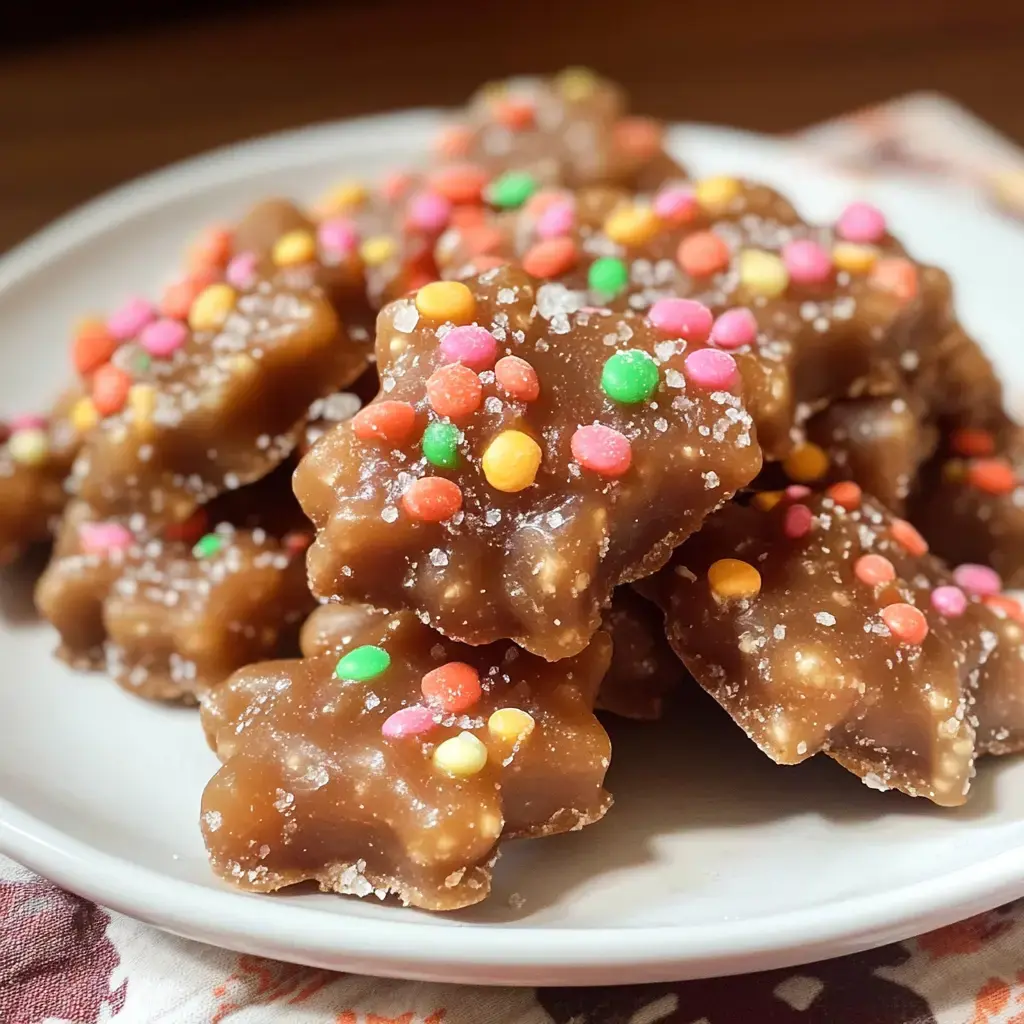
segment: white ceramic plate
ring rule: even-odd
[[[442,981],[557,984],[655,981],[763,969],[837,955],[910,935],[1024,895],[1024,759],[984,764],[969,806],[951,813],[897,795],[873,793],[824,759],[796,768],[773,767],[700,693],[691,696],[683,716],[661,726],[617,726],[610,784],[618,803],[604,821],[580,834],[507,846],[498,866],[494,896],[482,906],[445,917],[316,893],[252,897],[227,888],[209,874],[196,821],[201,788],[216,767],[192,712],[138,702],[101,678],[75,675],[50,658],[53,636],[41,624],[0,625],[0,849],[76,892],[176,933],[241,950],[330,968]],[[377,174],[422,152],[437,117],[424,112],[307,129],[215,152],[119,189],[53,226],[0,261],[0,409],[11,414],[43,403],[65,379],[69,325],[81,311],[109,308],[128,294],[164,283],[187,235],[205,223],[238,215],[250,201],[277,191],[312,196],[341,176]],[[1014,390],[1024,392],[1024,363],[1018,355],[1024,232],[990,214],[968,196],[876,182],[870,190],[917,252],[954,270],[967,323],[982,335]],[[769,179],[792,191],[815,216],[833,216],[854,189],[801,163],[776,142],[716,129],[681,128],[677,149],[700,172],[728,170]],[[8,579],[3,597],[15,603],[16,586]]]

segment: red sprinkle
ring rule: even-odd
[[[424,522],[438,523],[448,520],[462,508],[462,492],[456,483],[442,477],[426,477],[414,481],[402,495],[401,502],[405,511],[412,519]]]
[[[221,269],[226,266],[232,256],[233,236],[229,229],[215,226],[205,230],[190,249],[188,256],[188,266],[192,271],[212,268]]]
[[[928,543],[916,528],[905,520],[897,518],[893,521],[890,532],[893,539],[899,545],[909,554],[914,557],[920,557],[927,553],[929,548]]]
[[[516,356],[504,356],[495,364],[495,376],[497,385],[513,398],[526,402],[533,402],[539,397],[540,391],[539,379],[535,369],[525,360]]]
[[[863,492],[859,485],[851,481],[842,481],[831,486],[826,493],[835,503],[848,511],[854,511],[860,508]]]
[[[895,568],[889,560],[883,556],[875,554],[867,554],[860,557],[854,565],[854,572],[857,579],[869,586],[875,586],[890,583],[896,578]]]
[[[490,179],[484,168],[471,164],[458,164],[436,170],[430,178],[430,186],[453,204],[472,204],[481,202],[483,190]]]
[[[785,536],[790,539],[799,539],[810,533],[813,523],[813,516],[808,506],[801,504],[795,504],[786,508],[784,517],[783,528]]]
[[[85,376],[93,372],[108,361],[116,350],[119,342],[101,321],[90,320],[81,324],[75,335],[72,346],[72,359],[75,369],[80,375]]]
[[[103,417],[120,411],[124,406],[132,383],[132,377],[124,371],[108,363],[96,370],[92,380],[91,397],[97,412]]]
[[[302,531],[292,531],[285,535],[282,540],[282,544],[287,554],[292,557],[296,557],[308,549],[312,542],[313,538],[310,533]]]
[[[522,259],[522,267],[532,276],[540,278],[551,278],[567,272],[576,264],[579,258],[579,253],[575,242],[569,237],[559,236],[538,242],[525,253]]]
[[[192,545],[208,532],[208,516],[206,510],[200,506],[188,518],[180,522],[168,524],[163,531],[164,539],[168,541],[179,541]]]
[[[576,462],[584,468],[610,478],[620,477],[629,470],[632,457],[630,441],[617,430],[600,424],[593,424],[577,428],[571,440],[571,450]]]
[[[730,260],[730,249],[721,237],[710,231],[702,231],[690,235],[682,240],[677,251],[677,260],[684,272],[693,277],[709,277],[727,268]]]
[[[961,428],[950,433],[950,447],[954,453],[966,458],[986,457],[994,454],[995,448],[995,438],[989,431],[971,428]]]
[[[994,612],[1000,616],[1009,618],[1024,625],[1024,608],[1018,600],[1003,594],[996,595],[986,595],[982,597],[982,602]]]
[[[409,439],[415,427],[416,412],[411,404],[399,401],[385,401],[372,403],[359,411],[352,419],[352,429],[356,437],[363,441],[382,440],[398,446]]]
[[[968,465],[967,478],[969,483],[981,491],[994,495],[1003,495],[1011,493],[1017,486],[1017,477],[1011,465],[1006,459],[996,458],[975,460]]]
[[[479,701],[482,691],[479,673],[470,665],[460,662],[449,662],[427,673],[422,677],[421,690],[429,705],[437,706],[447,712],[458,713],[467,710]]]
[[[492,254],[501,249],[505,241],[503,232],[495,226],[484,223],[468,224],[460,228],[459,236],[467,253],[472,256],[487,254]]]
[[[454,363],[437,368],[427,380],[426,389],[428,400],[434,411],[440,416],[446,416],[454,420],[463,420],[470,416],[480,407],[483,397],[483,389],[478,376],[471,368],[459,363]]]
[[[906,603],[893,603],[883,608],[880,614],[883,621],[894,637],[908,644],[919,645],[925,640],[929,631],[927,620],[922,612],[914,606]]]

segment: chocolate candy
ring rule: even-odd
[[[221,877],[251,891],[269,891],[313,879],[325,890],[359,896],[395,894],[407,905],[448,911],[485,899],[499,839],[538,836],[577,829],[602,817],[611,801],[602,784],[610,755],[609,740],[590,709],[610,657],[610,643],[601,633],[580,656],[551,665],[506,642],[473,648],[441,638],[408,612],[384,616],[356,608],[340,628],[341,647],[329,651],[337,620],[305,626],[303,641],[329,650],[315,657],[250,666],[204,697],[201,716],[212,745],[224,764],[203,793],[201,823],[212,866]],[[337,615],[328,605],[313,617]]]
[[[328,433],[302,460],[294,478],[296,495],[319,532],[309,558],[310,581],[316,595],[395,609],[412,608],[427,623],[454,638],[476,645],[507,637],[549,660],[576,654],[585,647],[615,586],[655,571],[708,513],[751,479],[761,463],[748,416],[738,397],[736,367],[728,353],[666,337],[640,316],[566,306],[560,289],[551,294],[516,268],[504,267],[466,283],[439,282],[385,308],[379,320],[377,350],[382,393],[349,422]]]
[[[979,670],[992,645],[985,637],[986,610],[957,587],[912,527],[854,488],[838,487],[829,494],[783,499],[769,511],[732,503],[708,521],[700,534],[678,550],[671,564],[645,587],[664,609],[669,640],[690,671],[768,756],[780,764],[795,764],[822,750],[875,789],[894,788],[950,807],[964,802],[974,772],[975,734],[969,711]]]

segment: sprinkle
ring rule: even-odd
[[[928,552],[928,543],[916,528],[911,523],[897,517],[892,523],[890,531],[893,540],[909,554],[914,557],[920,557]]]
[[[963,615],[967,607],[967,598],[963,591],[957,586],[945,585],[934,589],[929,597],[933,608],[943,616],[951,618],[957,618]]]
[[[421,679],[421,690],[428,704],[450,713],[460,713],[466,711],[480,700],[482,690],[479,673],[469,664],[453,661],[442,665],[426,673]]]
[[[207,533],[196,542],[192,549],[193,556],[198,559],[203,559],[211,557],[219,553],[224,547],[224,539],[215,533]]]
[[[91,397],[94,406],[99,415],[106,416],[120,411],[126,402],[132,379],[126,372],[111,364],[106,364],[98,369],[92,378]]]
[[[812,492],[810,487],[800,484],[790,484],[785,488],[783,493],[786,498],[792,501],[801,501],[810,496]]]
[[[572,67],[564,70],[555,77],[554,84],[566,100],[572,103],[580,102],[592,96],[598,87],[598,79],[595,73],[586,67]]]
[[[444,229],[451,219],[452,205],[448,199],[439,193],[429,191],[420,193],[412,197],[409,201],[406,213],[407,218],[412,227],[430,233],[437,233]]]
[[[206,511],[203,507],[199,507],[186,519],[181,522],[173,522],[164,527],[163,534],[164,539],[168,541],[194,544],[207,530],[208,516]]]
[[[808,506],[799,503],[786,507],[783,525],[783,532],[788,539],[800,539],[809,533],[813,524],[813,516]]]
[[[770,511],[780,503],[784,496],[783,491],[763,491],[755,494],[751,500],[755,507],[762,511],[766,512]]]
[[[676,186],[670,186],[663,189],[656,194],[652,204],[654,211],[659,218],[672,224],[680,224],[688,222],[694,219],[698,212],[698,206],[696,198],[692,190],[688,188]]]
[[[875,554],[867,554],[860,557],[854,565],[854,573],[857,579],[870,587],[892,583],[896,577],[895,569],[891,561],[883,556]]]
[[[469,255],[479,255],[496,253],[501,250],[505,243],[505,235],[496,225],[481,223],[479,224],[467,224],[459,229],[462,246]]]
[[[604,425],[594,424],[577,428],[571,440],[571,449],[573,457],[579,465],[606,477],[615,478],[622,476],[629,470],[632,458],[630,442],[622,433]]]
[[[611,213],[605,221],[603,227],[605,234],[616,244],[634,247],[642,246],[656,235],[661,228],[660,220],[652,208],[645,205],[631,204],[623,206]]]
[[[483,389],[479,378],[473,370],[459,362],[442,366],[435,370],[426,382],[426,390],[429,403],[437,415],[458,421],[466,419],[479,409],[483,399]]]
[[[488,754],[486,746],[471,732],[465,731],[440,743],[434,751],[432,757],[434,765],[453,777],[468,777],[479,773],[486,766]]]
[[[677,260],[684,272],[693,277],[708,277],[726,269],[729,265],[730,255],[729,247],[721,237],[710,231],[701,231],[688,236],[681,241],[677,251]]]
[[[430,185],[434,190],[452,203],[457,205],[479,203],[484,189],[490,179],[487,172],[478,166],[471,164],[457,164],[441,168],[433,172],[430,178]]]
[[[886,217],[874,206],[864,202],[855,202],[848,205],[841,214],[836,223],[836,234],[846,241],[856,243],[876,243],[883,240],[887,231]]]
[[[87,522],[81,524],[78,529],[79,544],[83,553],[89,555],[104,555],[114,551],[126,549],[131,546],[133,539],[131,532],[121,524],[109,522]]]
[[[756,341],[758,330],[757,320],[752,312],[745,307],[738,307],[725,311],[716,318],[711,328],[710,339],[713,344],[722,349],[733,350],[752,344]]]
[[[997,595],[983,595],[982,600],[983,604],[999,616],[1003,618],[1007,617],[1024,626],[1024,609],[1019,601],[1007,595],[999,594]]]
[[[602,371],[601,386],[606,395],[614,401],[624,404],[636,404],[645,401],[651,397],[657,389],[660,377],[658,367],[650,355],[642,350],[633,349],[614,353],[605,363]]]
[[[533,485],[542,460],[542,450],[533,438],[519,430],[504,430],[492,440],[483,454],[481,463],[485,478],[493,488],[512,494]]]
[[[490,715],[487,722],[488,730],[494,739],[507,744],[519,744],[530,736],[534,730],[536,724],[534,718],[527,712],[518,708],[511,707],[497,710]]]
[[[127,404],[131,411],[133,421],[138,425],[145,425],[151,422],[157,401],[157,391],[153,385],[145,383],[135,383],[128,389]]]
[[[398,249],[397,244],[391,236],[385,235],[376,235],[368,238],[359,246],[359,256],[368,267],[379,267],[385,265],[397,255]]]
[[[503,97],[495,100],[491,105],[491,112],[496,122],[512,131],[521,131],[531,127],[534,123],[536,112],[533,102],[515,97]]]
[[[955,454],[968,458],[987,457],[994,454],[996,443],[993,434],[987,430],[971,428],[961,428],[951,432],[949,439],[951,449]]]
[[[872,246],[849,243],[838,243],[832,247],[832,259],[837,269],[853,274],[864,274],[870,271],[879,258],[879,251]]]
[[[871,271],[869,281],[876,287],[890,293],[900,301],[909,302],[917,296],[919,288],[918,272],[916,266],[908,259],[901,257],[885,257],[876,262]]]
[[[156,316],[156,311],[152,303],[143,298],[135,297],[130,299],[109,317],[106,324],[108,330],[118,341],[125,341],[135,337],[145,325],[152,321]]]
[[[399,710],[388,717],[381,727],[381,732],[385,737],[398,739],[422,734],[431,730],[436,724],[434,712],[420,704],[416,704]]]
[[[741,193],[741,184],[737,179],[726,176],[715,176],[697,181],[694,191],[697,202],[706,209],[715,213],[722,212]]]
[[[963,483],[966,478],[967,474],[965,463],[959,459],[952,459],[942,464],[941,469],[941,475],[944,482],[955,484]]]
[[[450,321],[456,324],[465,324],[471,321],[476,310],[476,301],[471,291],[465,284],[455,281],[437,281],[426,285],[418,290],[415,297],[415,305],[420,314],[429,319],[442,323]]]
[[[629,279],[629,270],[624,261],[615,257],[599,257],[590,267],[588,273],[588,287],[604,296],[610,297],[615,295],[627,286]]]
[[[357,181],[343,181],[329,190],[319,203],[320,209],[327,213],[338,213],[344,211],[352,211],[364,205],[369,196],[367,188],[361,183]]]
[[[219,226],[213,226],[205,230],[191,247],[188,256],[188,264],[191,269],[200,269],[210,267],[219,270],[226,266],[231,256],[233,241],[233,235],[229,229]]]
[[[160,302],[159,311],[161,315],[175,319],[187,320],[192,305],[203,290],[218,279],[215,271],[207,270],[189,276],[168,286],[164,291]]]
[[[985,565],[970,563],[963,563],[954,569],[952,575],[957,584],[967,593],[976,596],[986,596],[1000,593],[1003,588],[1002,580],[996,571]]]
[[[860,507],[862,499],[862,490],[859,485],[851,481],[843,481],[833,485],[827,489],[826,494],[833,500],[836,505],[841,507],[848,511],[856,511]]]
[[[685,376],[696,386],[706,390],[729,390],[737,383],[738,371],[735,360],[727,353],[711,348],[697,349],[688,354],[684,361]]]
[[[409,439],[415,427],[416,411],[410,403],[398,401],[373,402],[357,412],[351,422],[354,435],[362,441],[384,441],[394,445],[401,445]]]
[[[495,366],[495,377],[497,385],[513,398],[526,402],[533,402],[539,397],[540,387],[538,375],[530,363],[518,356],[507,356],[500,358]]]
[[[228,264],[225,273],[225,278],[228,284],[239,290],[247,290],[256,283],[258,258],[255,252],[243,252],[234,257]]]
[[[650,323],[660,332],[670,337],[702,342],[707,339],[711,331],[714,318],[710,309],[702,303],[692,300],[680,298],[665,298],[657,301],[650,307],[647,316]]]
[[[198,294],[191,306],[188,315],[189,325],[196,331],[216,330],[223,325],[235,304],[236,292],[231,286],[223,283],[211,284]]]
[[[288,555],[293,558],[299,556],[308,549],[312,542],[313,538],[310,533],[302,531],[291,531],[282,538],[282,546]]]
[[[390,667],[391,659],[387,651],[377,645],[361,645],[346,653],[337,663],[334,672],[335,676],[342,681],[367,682],[380,676]]]
[[[86,376],[108,361],[117,349],[119,343],[117,339],[104,323],[98,320],[86,320],[78,326],[72,345],[72,360],[76,371],[82,376]]]
[[[633,156],[643,158],[653,157],[662,147],[663,130],[660,124],[652,119],[634,116],[622,118],[613,128],[613,139],[617,148]]]
[[[544,239],[549,239],[569,234],[575,224],[575,210],[572,201],[567,199],[558,199],[546,207],[537,217],[535,225],[535,231],[538,237]]]
[[[526,251],[522,259],[522,267],[532,276],[544,279],[556,277],[567,272],[578,262],[579,254],[576,244],[570,237],[556,237],[539,242]]]
[[[31,427],[14,431],[8,440],[7,444],[9,455],[15,463],[25,466],[38,466],[46,462],[49,454],[49,441],[45,430],[35,427]]]
[[[458,445],[460,436],[458,428],[449,423],[433,422],[427,426],[422,439],[422,449],[424,456],[429,463],[440,468],[453,469],[457,467],[459,463]]]
[[[534,177],[526,172],[518,171],[508,171],[495,180],[487,187],[486,196],[488,202],[500,209],[516,209],[523,205],[537,190],[537,183]]]
[[[83,434],[95,427],[99,420],[99,414],[91,398],[87,397],[82,397],[75,402],[71,409],[69,416],[70,421],[76,433]]]
[[[413,482],[402,496],[401,501],[403,508],[412,519],[423,522],[439,523],[448,520],[462,508],[462,493],[460,488],[452,481],[439,477],[425,477]]]
[[[784,293],[789,285],[789,274],[781,258],[773,253],[757,249],[748,249],[741,252],[739,258],[739,274],[741,283],[750,293],[767,298],[774,298]]]
[[[795,446],[782,462],[782,467],[789,479],[804,484],[819,480],[829,471],[829,458],[825,451],[819,446],[810,442],[806,442]]]
[[[818,243],[809,239],[789,241],[782,248],[780,255],[791,280],[798,284],[807,285],[820,284],[830,279],[832,273],[833,263],[830,253]]]
[[[1006,459],[999,458],[973,460],[969,465],[967,471],[967,480],[975,488],[991,495],[1003,495],[1011,493],[1017,486],[1017,477],[1011,465]]]
[[[708,581],[713,597],[718,601],[723,601],[752,598],[760,592],[762,582],[760,574],[754,566],[744,561],[731,558],[724,558],[714,562],[708,569]]]
[[[188,331],[184,324],[178,320],[163,318],[149,323],[142,329],[138,340],[141,347],[152,356],[159,358],[167,358],[184,345],[188,338]]]
[[[482,327],[473,325],[466,325],[453,328],[441,341],[440,350],[443,360],[461,363],[478,372],[490,369],[494,366],[498,350],[498,342],[491,332]]]
[[[336,257],[347,257],[355,252],[358,244],[359,234],[357,227],[349,218],[336,216],[325,220],[318,225],[317,232],[317,242],[324,252]]]
[[[893,603],[883,608],[880,613],[882,620],[896,638],[908,644],[920,645],[928,635],[929,629],[927,621],[923,613],[917,608],[912,605],[904,603]]]
[[[46,417],[34,414],[19,414],[11,418],[6,425],[10,433],[31,429],[38,429],[42,430],[46,428],[48,424]]]

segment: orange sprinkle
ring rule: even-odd
[[[440,416],[450,418],[454,421],[463,420],[470,416],[480,407],[483,397],[483,390],[478,375],[470,368],[460,363],[453,363],[438,368],[429,377],[426,384],[427,397],[433,410]]]
[[[874,265],[869,276],[869,281],[877,287],[890,293],[903,302],[909,302],[917,296],[919,287],[919,278],[916,266],[908,259],[901,257],[887,257],[878,260]]]
[[[449,321],[460,325],[470,323],[476,310],[476,300],[470,289],[463,283],[455,281],[435,281],[421,287],[416,294],[415,305],[419,313],[425,318],[441,323]]]
[[[204,231],[189,250],[187,264],[191,271],[201,271],[208,268],[223,269],[231,259],[233,247],[233,233],[223,226],[213,226]]]
[[[688,236],[682,240],[677,251],[677,260],[684,271],[692,277],[708,277],[727,268],[730,260],[730,250],[722,238],[711,231],[701,231]]]
[[[484,224],[486,220],[486,212],[482,206],[464,205],[466,206],[457,206],[452,209],[449,222],[452,227],[462,230]]]
[[[80,324],[75,334],[72,345],[72,361],[77,372],[84,376],[93,372],[109,361],[119,344],[102,321],[90,319]]]
[[[893,522],[890,531],[893,540],[898,544],[909,554],[914,557],[920,557],[927,553],[929,549],[928,543],[916,528],[906,520],[895,518]]]
[[[708,568],[708,582],[714,598],[720,601],[752,598],[760,592],[762,582],[760,574],[754,566],[740,559],[726,558],[715,562]]]
[[[867,554],[860,557],[854,565],[854,573],[857,579],[869,586],[875,586],[892,582],[896,577],[895,568],[889,559],[877,554]]]
[[[579,253],[575,243],[571,238],[560,236],[539,242],[530,248],[523,256],[522,267],[531,275],[538,278],[550,278],[563,274],[572,268],[578,261]]]
[[[504,233],[496,226],[483,223],[464,227],[460,231],[461,240],[468,253],[473,256],[493,253],[502,248],[505,238]]]
[[[831,486],[826,493],[837,505],[849,511],[854,511],[860,508],[862,497],[862,490],[859,485],[851,481],[842,481]]]
[[[783,499],[783,491],[763,491],[753,495],[752,502],[755,507],[762,511],[769,512]]]
[[[534,105],[529,101],[512,97],[497,98],[491,105],[491,111],[495,121],[505,127],[513,131],[521,131],[534,125],[536,111]]]
[[[662,148],[663,131],[662,126],[654,119],[643,117],[624,117],[613,127],[613,140],[617,148],[633,156],[644,158],[653,156]]]
[[[472,140],[472,133],[469,128],[462,125],[452,125],[443,129],[435,139],[434,148],[438,155],[448,159],[458,159],[468,155]]]
[[[124,371],[108,363],[96,370],[92,380],[91,396],[97,412],[102,416],[110,415],[121,410],[125,405],[132,382],[131,376]]]
[[[789,479],[799,483],[808,483],[821,479],[827,473],[829,466],[829,459],[827,453],[819,446],[808,441],[795,447],[783,460],[782,466]]]
[[[171,319],[186,320],[194,300],[206,287],[220,278],[216,268],[208,267],[196,271],[184,279],[172,284],[165,289],[159,307],[162,315]]]
[[[458,164],[436,170],[431,176],[430,183],[432,188],[454,204],[468,204],[481,202],[483,190],[489,180],[489,175],[479,166],[471,164]]]
[[[416,412],[413,406],[407,402],[395,401],[383,401],[369,404],[358,412],[352,419],[352,430],[356,437],[363,441],[380,440],[396,445],[400,445],[409,439],[415,427]]]
[[[923,643],[929,632],[929,627],[925,616],[919,609],[912,605],[904,603],[893,603],[883,608],[880,613],[883,621],[894,637],[908,644],[918,645]]]
[[[442,477],[426,477],[413,482],[402,496],[401,503],[407,514],[414,520],[435,523],[448,520],[460,510],[462,505],[462,492],[456,483]]]
[[[479,701],[482,691],[479,673],[471,665],[461,662],[449,662],[425,674],[421,681],[421,691],[429,704],[451,713],[459,713],[467,710]]]
[[[540,395],[539,379],[535,369],[525,360],[516,356],[505,356],[498,360],[494,368],[496,384],[512,397],[525,402],[535,401]]]
[[[968,458],[985,457],[993,455],[995,450],[995,439],[992,433],[983,429],[971,428],[962,428],[952,432],[950,436],[950,447],[955,454]]]
[[[969,465],[967,471],[967,478],[969,483],[976,488],[986,493],[998,496],[1011,493],[1017,486],[1017,478],[1011,465],[1006,459],[999,458],[973,460]]]
[[[1009,618],[1024,625],[1024,609],[1019,601],[1005,594],[995,594],[982,596],[982,602],[996,613],[1002,617]]]

